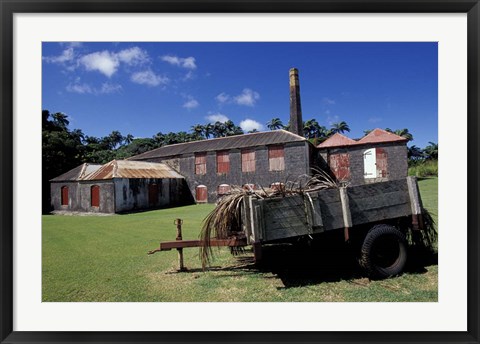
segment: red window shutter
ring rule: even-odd
[[[335,176],[337,180],[346,180],[350,178],[350,174],[349,155],[348,153],[341,153],[337,154],[333,154],[329,156],[329,165],[331,170]]]
[[[220,151],[218,152],[217,153],[217,173],[229,173],[230,169],[229,152],[227,151]]]
[[[242,161],[242,172],[255,172],[255,150],[251,149],[246,149],[241,151]]]
[[[195,174],[201,175],[206,174],[206,153],[199,153],[195,155]]]
[[[61,205],[64,206],[68,206],[69,202],[69,190],[67,186],[63,186],[61,189]]]
[[[99,207],[100,199],[100,187],[97,185],[95,185],[91,187],[91,206],[94,207]]]
[[[377,177],[386,178],[387,176],[387,154],[384,148],[376,148],[376,159]]]
[[[285,170],[284,151],[284,147],[279,145],[275,146],[270,146],[268,149],[269,163],[269,167],[270,171],[280,171]]]

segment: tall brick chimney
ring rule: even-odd
[[[294,133],[303,137],[303,124],[301,108],[300,95],[300,87],[299,82],[298,69],[292,67],[289,72],[290,88],[290,132]]]

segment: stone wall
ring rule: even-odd
[[[330,154],[347,153],[350,155],[350,178],[347,182],[351,185],[360,185],[368,183],[378,182],[390,180],[396,180],[406,178],[408,170],[407,148],[405,143],[377,143],[379,144],[359,145],[336,148],[321,149],[318,154],[320,162],[319,161],[320,166],[327,170],[328,166],[328,158]],[[384,178],[364,178],[364,160],[363,153],[369,148],[380,148],[384,149],[387,155],[387,176]]]
[[[115,213],[114,198],[114,186],[111,180],[106,181],[84,182],[51,182],[51,192],[52,206],[54,210],[60,210],[86,212]],[[91,207],[91,187],[97,184],[100,188],[99,207]],[[68,206],[61,206],[61,188],[64,186],[68,186],[69,190],[69,202]]]
[[[195,154],[186,154],[179,157],[166,159],[159,158],[150,160],[152,162],[168,162],[170,166],[174,165],[178,167],[177,171],[185,177],[191,193],[195,198],[196,187],[200,185],[206,185],[208,193],[208,202],[212,203],[217,201],[218,197],[217,192],[218,186],[225,184],[241,186],[248,184],[260,185],[264,187],[269,187],[272,183],[279,182],[283,183],[288,180],[294,181],[300,176],[304,176],[310,173],[311,160],[313,157],[313,146],[306,142],[296,142],[292,143],[285,143],[284,148],[285,170],[281,171],[269,171],[268,146],[262,146],[252,147],[255,151],[255,172],[242,172],[241,157],[241,149],[229,149],[230,169],[229,173],[217,173],[216,162],[216,152],[207,152],[206,167],[206,175],[195,175]]]

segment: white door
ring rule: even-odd
[[[364,178],[376,178],[377,176],[376,161],[376,153],[375,148],[372,148],[367,150],[363,153],[364,161]]]

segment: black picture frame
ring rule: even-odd
[[[286,0],[232,0],[202,0],[198,1],[166,0],[134,1],[86,0],[71,2],[67,0],[42,0],[36,1],[0,0],[2,34],[0,42],[1,59],[0,84],[1,123],[0,128],[1,161],[0,176],[0,221],[0,343],[75,342],[163,343],[230,342],[242,343],[295,342],[323,342],[344,343],[365,342],[428,343],[479,343],[479,234],[478,197],[480,193],[479,184],[479,93],[480,76],[479,71],[479,26],[480,5],[478,0],[413,0],[409,1],[363,0]],[[468,309],[467,332],[17,332],[13,331],[13,197],[13,102],[13,17],[15,13],[95,13],[172,13],[176,12],[205,13],[251,12],[264,13],[334,13],[467,13],[468,43],[468,189],[467,195],[468,207]]]

